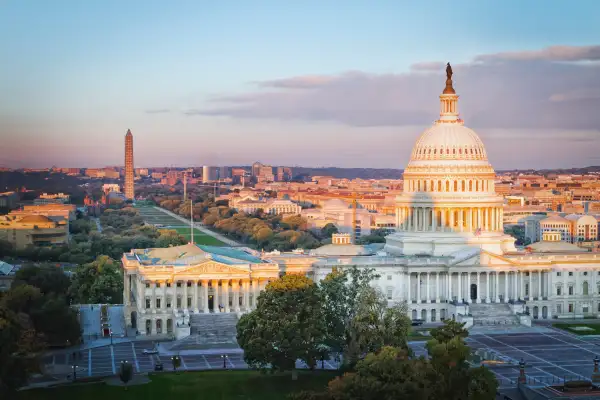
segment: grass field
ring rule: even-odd
[[[600,324],[577,324],[557,323],[552,325],[555,327],[561,329],[574,334],[583,336],[588,335],[600,335]]]
[[[260,373],[256,371],[207,371],[201,372],[166,373],[150,375],[151,382],[146,384],[133,386],[127,388],[102,384],[92,384],[69,386],[57,388],[34,390],[19,392],[16,400],[120,400],[130,399],[159,400],[171,399],[200,400],[226,400],[230,399],[243,400],[281,400],[286,398],[287,394],[304,390],[322,390],[335,375],[333,371],[319,371],[313,372],[301,371],[297,381],[292,381],[290,374],[273,375]]]
[[[166,229],[176,230],[179,234],[183,236],[188,240],[190,240],[190,228],[185,226],[184,222],[153,207],[149,206],[143,206],[139,207],[136,207],[138,211],[146,223],[164,225]],[[194,231],[194,242],[202,245],[225,246],[225,244],[219,240],[196,229]]]

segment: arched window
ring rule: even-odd
[[[462,190],[463,192],[466,191],[465,185],[465,181],[463,179],[462,184]]]
[[[434,149],[433,153],[436,154],[437,154],[437,149]]]
[[[459,154],[462,154],[462,148],[459,148]]]
[[[450,185],[449,181],[446,181],[446,192],[449,192],[450,190]]]
[[[442,182],[440,181],[438,181],[438,191],[441,192],[442,190]]]
[[[454,192],[457,192],[458,190],[458,182],[456,181],[454,181]]]
[[[587,281],[584,281],[583,284],[583,295],[588,295],[589,290],[589,286]]]
[[[446,148],[446,154],[450,154],[449,150],[450,149]]]
[[[469,191],[473,191],[473,182],[471,181],[469,181]]]

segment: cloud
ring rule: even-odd
[[[153,109],[149,110],[146,110],[145,113],[148,114],[159,114],[168,113],[171,111],[168,109]]]
[[[474,61],[506,60],[521,60],[564,61],[568,62],[579,61],[596,61],[600,60],[600,46],[551,46],[540,50],[532,51],[506,52],[477,56]]]
[[[596,131],[600,125],[600,64],[588,61],[600,60],[600,46],[555,46],[539,50],[477,55],[472,62],[453,65],[455,89],[460,96],[459,110],[467,125],[473,128],[500,129],[551,129]],[[257,82],[253,91],[236,95],[224,95],[210,100],[205,106],[186,111],[187,115],[220,116],[224,117],[306,121],[323,121],[361,127],[427,125],[438,117],[438,97],[445,84],[444,61],[413,63],[409,72],[394,74],[375,74],[353,71],[337,75],[307,75]]]

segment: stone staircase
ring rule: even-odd
[[[519,318],[515,315],[513,313],[508,304],[500,303],[473,303],[469,305],[470,314],[473,316],[473,325],[519,325]]]
[[[236,336],[236,326],[238,319],[236,313],[201,313],[199,314],[194,314],[190,315],[190,325],[191,329],[189,333],[193,334],[225,336],[231,335]]]
[[[236,338],[237,333],[236,328],[238,318],[235,313],[203,313],[199,314],[190,314],[190,334],[189,336],[173,342],[167,346],[169,351],[220,349],[235,349],[239,348]]]

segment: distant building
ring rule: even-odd
[[[221,180],[231,178],[231,168],[224,166],[220,167],[219,166],[219,170],[218,179]]]
[[[18,250],[26,248],[29,246],[48,246],[68,243],[69,228],[68,230],[68,220],[64,219],[56,221],[42,215],[33,215],[19,216],[10,214],[5,216],[0,216],[0,238],[9,242]]]
[[[238,197],[230,199],[230,207],[246,213],[253,213],[260,209],[267,214],[290,214],[297,215],[301,213],[301,207],[297,204],[289,200],[275,199],[271,198],[263,199],[258,199],[251,197]]]
[[[111,192],[121,192],[121,190],[119,184],[103,184],[102,189],[105,195]]]
[[[126,199],[134,199],[135,194],[134,189],[134,169],[133,146],[133,136],[130,130],[128,130],[125,137],[125,179],[124,192]]]
[[[2,261],[0,261],[0,292],[9,290],[12,284],[17,268],[17,267]]]
[[[11,210],[16,208],[19,200],[19,196],[17,192],[11,191],[12,192],[8,192],[0,193],[0,209],[4,209]]]
[[[219,173],[219,167],[209,166],[203,166],[202,173],[202,182],[205,183],[211,182],[215,181],[219,179],[218,175]]]
[[[70,195],[62,193],[54,194],[42,193],[38,198],[34,200],[34,205],[49,204],[66,204],[70,202]]]

